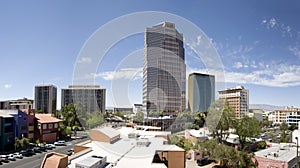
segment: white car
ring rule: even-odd
[[[54,145],[59,146],[66,146],[66,142],[64,140],[60,140],[56,142],[54,142]]]
[[[12,154],[8,154],[10,155],[7,155],[8,160],[12,161],[16,161],[16,157]]]
[[[56,147],[54,144],[46,144],[45,147],[47,149],[52,149]]]
[[[23,155],[17,152],[13,154],[15,157],[15,158],[22,159],[23,157]]]

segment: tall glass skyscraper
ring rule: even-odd
[[[143,105],[146,109],[148,115],[152,112],[163,112],[167,115],[176,115],[176,113],[186,109],[186,72],[185,57],[183,45],[183,35],[175,29],[175,24],[166,22],[146,29],[145,34],[145,49],[144,56],[143,79]]]
[[[215,77],[212,75],[197,73],[193,73],[189,75],[188,82],[188,108],[191,112],[195,112],[199,111],[200,112],[207,112],[207,110],[215,100]]]

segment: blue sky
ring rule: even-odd
[[[192,22],[202,30],[210,39],[216,48],[224,65],[226,87],[241,85],[250,90],[250,104],[268,104],[300,107],[299,99],[300,91],[300,24],[298,16],[300,16],[300,2],[295,0],[289,1],[235,1],[231,0],[227,1],[161,1],[155,0],[150,2],[141,1],[105,1],[0,1],[0,70],[1,74],[0,87],[0,100],[13,99],[25,97],[33,98],[34,85],[48,83],[56,85],[58,89],[58,97],[60,101],[60,89],[65,88],[72,83],[73,73],[76,62],[89,62],[89,59],[77,60],[77,56],[85,43],[94,32],[106,23],[121,16],[135,12],[150,11],[159,11],[166,12],[180,16]],[[109,50],[98,67],[96,74],[96,83],[107,89],[107,106],[114,106],[115,102],[112,94],[113,86],[112,79],[119,78],[131,78],[129,87],[129,102],[117,103],[117,106],[129,106],[134,103],[141,103],[142,91],[142,83],[140,71],[142,66],[142,59],[138,59],[132,67],[121,67],[122,75],[114,73],[120,63],[131,54],[138,54],[142,58],[143,48],[143,34],[137,34],[121,40]],[[193,60],[193,52],[186,43],[186,52],[188,72],[198,71],[202,72],[206,69],[201,62]],[[112,35],[119,32],[111,31]]]

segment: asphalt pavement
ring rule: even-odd
[[[4,163],[0,164],[0,168],[40,168],[41,164],[46,153],[53,152],[61,153],[63,154],[67,154],[67,151],[74,148],[74,144],[76,144],[87,140],[89,138],[84,138],[86,139],[75,140],[68,142],[66,142],[66,146],[56,146],[56,148],[52,150],[48,150],[45,152],[40,153],[36,153],[35,155],[28,157],[23,157],[23,159],[18,159],[15,161],[11,161],[8,163]]]

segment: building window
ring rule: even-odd
[[[48,127],[48,129],[52,129],[53,128],[53,124],[49,124]]]
[[[43,130],[47,129],[47,124],[43,124]]]
[[[54,128],[58,128],[58,123],[55,123],[54,126]]]

